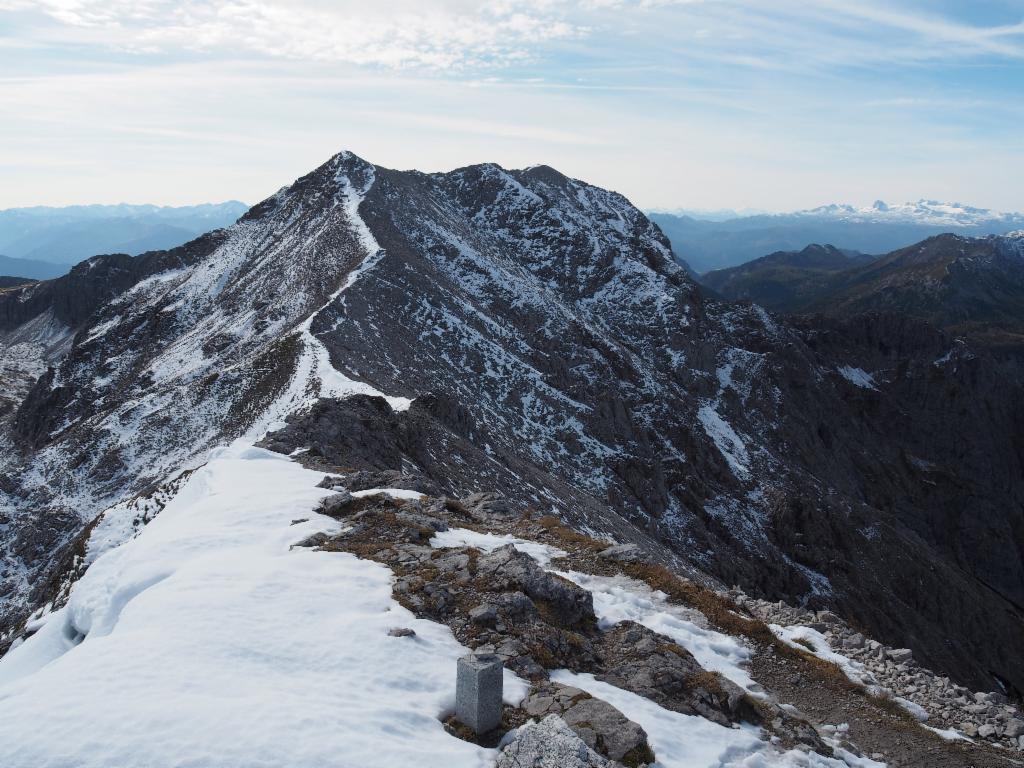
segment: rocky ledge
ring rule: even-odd
[[[658,758],[643,728],[605,700],[553,678],[557,669],[583,674],[644,698],[669,711],[698,716],[719,724],[760,728],[766,749],[812,751],[826,757],[866,754],[893,767],[919,765],[922,754],[932,756],[935,767],[1012,765],[994,745],[1008,746],[1015,714],[993,694],[984,700],[1008,713],[991,712],[1002,738],[978,726],[979,741],[951,741],[926,728],[911,712],[922,691],[936,687],[943,679],[917,666],[908,655],[860,637],[832,616],[751,599],[738,591],[715,590],[651,562],[640,547],[598,541],[568,528],[558,520],[487,493],[460,499],[427,495],[430,486],[413,475],[337,471],[327,474],[322,485],[335,491],[316,511],[346,522],[341,534],[318,534],[300,545],[327,551],[344,551],[383,563],[395,572],[394,597],[418,616],[447,624],[460,642],[478,652],[498,654],[509,668],[530,682],[530,692],[517,707],[506,707],[502,733],[489,734],[490,743],[503,743],[499,765],[640,766]],[[749,647],[759,670],[769,658],[786,680],[799,679],[800,686],[780,686],[778,695],[766,676],[744,689],[721,674],[708,670],[680,643],[635,621],[599,622],[591,592],[559,574],[571,573],[627,580],[682,607],[697,625],[734,635]],[[774,626],[803,626],[851,657],[872,655],[871,676],[864,684],[849,680],[841,669],[808,644],[784,641]],[[802,690],[812,690],[847,704],[841,719],[825,720],[803,711]],[[969,696],[946,680],[946,686],[961,699]],[[396,626],[396,636],[411,632]]]

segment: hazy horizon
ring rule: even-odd
[[[934,199],[1005,211],[1024,210],[1018,178],[1024,177],[1024,142],[1018,129],[1024,109],[1024,12],[1011,0],[882,2],[711,0],[502,0],[485,3],[445,0],[425,11],[405,0],[377,4],[217,0],[135,4],[120,0],[0,0],[0,100],[2,107],[0,208],[122,202],[180,205],[236,199],[253,204],[346,148],[383,167],[437,171],[486,161],[514,168],[544,163],[573,176],[621,192],[642,208],[799,210],[830,203],[869,204]]]

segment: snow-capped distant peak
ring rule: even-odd
[[[793,215],[818,217],[861,222],[896,223],[911,223],[938,226],[974,226],[998,222],[1024,222],[1024,214],[1002,212],[970,206],[958,202],[950,203],[924,199],[914,202],[891,204],[878,199],[871,206],[859,207],[846,204],[831,204],[797,212]]]

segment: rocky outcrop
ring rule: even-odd
[[[647,741],[647,736],[642,727],[628,719],[608,703],[571,686],[549,683],[535,688],[520,705],[527,715],[546,721],[551,716],[559,716],[589,748],[617,763],[633,766],[654,762],[654,755]]]
[[[591,768],[612,768],[613,763],[593,750],[557,715],[553,714],[538,722],[531,722],[517,729],[502,748],[496,763],[496,768]]]

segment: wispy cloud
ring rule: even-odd
[[[8,170],[0,204],[53,202],[52,195],[95,199],[109,186],[109,197],[177,201],[210,195],[254,200],[341,147],[350,147],[383,164],[434,169],[490,159],[509,165],[547,162],[629,194],[641,203],[671,207],[807,207],[836,199],[956,196],[994,207],[1024,208],[1013,175],[1024,175],[1024,141],[1017,127],[1024,118],[1024,8],[1015,16],[1010,2],[935,2],[924,0],[339,0],[0,0],[0,164]],[[29,174],[24,158],[39,158],[46,179]],[[52,184],[62,160],[69,176]]]
[[[78,41],[143,53],[163,53],[178,50],[215,53],[228,52],[400,68],[414,66],[445,69],[498,65],[524,59],[530,50],[545,42],[581,35],[583,29],[545,10],[546,3],[476,3],[453,0],[429,3],[397,1],[370,3],[349,1],[327,2],[316,0],[145,0],[141,2],[120,0],[3,0],[0,10],[41,10],[53,20],[79,30]]]

